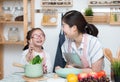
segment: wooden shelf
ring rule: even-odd
[[[108,13],[101,13],[103,14],[100,13],[98,14],[97,14],[93,16],[84,16],[87,21],[87,22],[92,23],[99,23],[97,24],[102,23],[108,24],[107,23],[109,22],[108,18],[110,17],[106,14]]]
[[[88,4],[88,6],[120,6],[120,4]]]
[[[120,25],[120,21],[111,21],[111,20],[109,15],[104,15],[102,16],[84,16],[87,22],[97,24],[102,24],[100,23],[105,24],[116,25]]]
[[[113,25],[120,25],[120,22],[111,22],[108,24]]]
[[[43,15],[43,16],[41,24],[43,26],[56,26],[57,24],[57,15],[46,14],[48,15]]]
[[[5,42],[0,42],[0,44],[11,44],[20,45],[24,45],[24,41],[19,41],[15,42],[11,41],[3,41]]]
[[[7,24],[11,24],[9,23],[14,24],[23,24],[25,22],[21,21],[0,21],[0,23]]]
[[[24,21],[0,21],[1,24],[24,24]],[[27,22],[29,23],[27,24],[31,26],[31,22]]]
[[[120,1],[118,0],[89,0],[88,6],[120,6]]]
[[[85,17],[88,22],[93,23],[107,23],[111,25],[120,25],[120,12],[116,12],[118,9],[119,11],[120,1],[118,0],[89,0],[88,5],[89,6],[93,6],[97,7],[102,6],[100,7],[105,6],[110,6],[110,10],[111,9],[109,13],[107,13],[106,17],[105,15],[103,16],[97,16],[89,17]],[[110,14],[113,13],[117,15],[117,16],[116,18],[114,14],[114,16]]]
[[[27,1],[30,1],[30,7],[32,3],[33,5],[32,1],[33,3],[33,0],[0,0],[0,15],[1,13],[0,18],[1,16],[0,21],[0,79],[3,79],[4,75],[4,69],[3,71],[4,64],[3,66],[4,62],[3,63],[4,59],[3,61],[4,57],[3,59],[4,55],[4,52],[3,54],[4,49],[4,45],[6,44],[13,45],[25,45],[26,43],[26,37],[28,30],[28,25],[30,25],[32,24],[29,24],[28,19],[28,8],[29,4],[28,4],[29,2]],[[9,28],[9,26],[7,25],[4,24],[17,25],[23,28],[24,29],[21,29],[23,33],[24,41],[21,40],[16,42],[10,41],[6,41],[4,37],[4,30],[5,28]],[[12,8],[14,10],[13,8],[17,7],[16,6],[20,7],[19,6],[23,7],[23,21],[12,21],[12,20],[15,15],[15,13],[11,15],[13,16],[9,15],[11,14],[6,14],[4,13],[4,9],[1,7],[6,7],[6,6],[8,4],[4,4],[3,6],[2,2],[3,3],[5,2],[9,3],[10,2],[9,6],[8,5],[7,7],[11,7],[9,8],[11,9]],[[20,4],[21,5],[15,5],[17,2],[17,4],[21,3],[18,1],[21,1],[22,5]],[[31,10],[32,11],[31,14],[34,12]],[[31,21],[33,22],[32,19]],[[32,8],[31,6],[30,8]],[[30,17],[32,17],[31,15]],[[7,16],[9,17],[6,17]]]
[[[41,6],[44,7],[68,7],[73,5],[73,0],[53,0],[55,1],[51,0],[41,0]]]

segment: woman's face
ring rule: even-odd
[[[65,22],[61,23],[63,24],[63,27],[62,28],[66,37],[69,38],[71,38],[72,39],[74,34],[72,33],[74,33],[73,28],[74,27],[71,27],[67,24]]]
[[[44,41],[45,41],[45,37],[44,33],[40,30],[37,30],[33,31],[33,32],[31,36],[32,37],[31,40],[32,38],[32,43],[34,46],[38,46],[38,47],[43,45]]]

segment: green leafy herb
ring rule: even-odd
[[[112,68],[112,72],[113,71],[115,75],[120,76],[120,61],[115,61],[111,64]]]
[[[38,55],[34,57],[30,62],[30,63],[34,65],[35,64],[40,64],[42,62],[43,58],[42,58]]]
[[[117,14],[114,14],[114,20],[117,21]]]
[[[93,16],[93,12],[92,8],[86,8],[85,11],[85,16]]]

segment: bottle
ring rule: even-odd
[[[10,29],[9,27],[8,34],[8,41],[16,41],[14,42],[19,41],[19,33],[18,28],[12,27]]]
[[[110,21],[111,23],[114,22],[114,9],[112,7],[110,10]]]
[[[115,8],[114,19],[115,22],[119,21],[118,20],[117,16],[118,16],[117,8]]]

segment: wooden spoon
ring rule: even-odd
[[[113,59],[111,50],[109,48],[105,48],[104,50],[103,48],[103,52],[106,58],[111,62],[113,62]]]
[[[13,65],[14,66],[22,68],[25,66],[19,63],[14,62]]]
[[[118,58],[120,61],[120,48],[118,48],[116,58]]]

